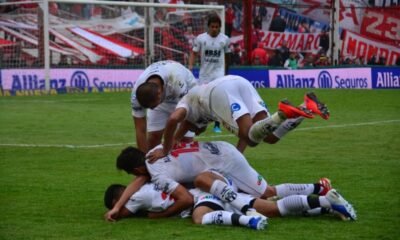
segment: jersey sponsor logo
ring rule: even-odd
[[[85,88],[90,87],[89,79],[85,72],[81,71],[75,71],[71,77],[70,82],[70,86],[72,87],[84,89]]]
[[[217,145],[213,143],[209,142],[205,142],[203,145],[206,150],[207,148],[207,150],[211,152],[209,153],[216,155],[220,155],[220,151]]]
[[[220,57],[221,55],[221,50],[205,50],[204,55],[207,57]]]
[[[155,186],[154,189],[158,191],[165,192],[167,192],[168,188],[169,190],[169,185],[171,184],[167,183],[163,184],[156,182],[154,186]]]
[[[236,103],[232,103],[234,104],[231,104],[231,111],[234,112],[239,111],[241,108],[240,104]]]

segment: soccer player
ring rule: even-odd
[[[197,135],[204,131],[210,121],[221,121],[226,128],[239,137],[237,147],[239,151],[244,152],[247,145],[252,146],[256,146],[262,141],[272,144],[276,143],[286,134],[298,126],[304,118],[312,118],[314,113],[320,114],[323,118],[329,118],[329,113],[325,105],[319,102],[314,93],[310,93],[305,96],[305,106],[297,107],[292,106],[288,101],[283,101],[279,103],[279,110],[271,116],[264,102],[250,82],[242,77],[233,75],[228,75],[217,79],[206,85],[195,86],[178,104],[175,111],[171,115],[167,123],[164,134],[163,151],[159,150],[152,152],[149,156],[150,161],[154,161],[159,158],[165,156],[170,150],[175,141],[179,141],[188,130],[194,131]],[[179,123],[181,127],[176,131]]]
[[[214,80],[227,74],[230,60],[230,55],[231,51],[229,45],[231,44],[228,36],[221,32],[221,19],[216,15],[214,14],[209,16],[207,24],[208,28],[207,32],[202,33],[195,38],[192,51],[189,60],[189,68],[191,71],[196,59],[200,54],[199,84],[205,84]],[[216,134],[221,132],[220,123],[216,121],[213,130]]]
[[[136,139],[138,147],[141,151],[146,152],[160,143],[167,120],[169,116],[174,110],[178,101],[193,87],[198,83],[192,73],[185,67],[178,62],[170,61],[159,61],[148,66],[135,82],[134,85],[131,98],[132,112],[136,133]],[[153,96],[150,102],[148,96]],[[189,134],[189,137],[193,137],[194,135]],[[147,110],[147,120],[146,117],[146,108]]]
[[[212,170],[217,172],[230,179],[242,191],[256,197],[266,198],[275,196],[282,197],[294,195],[326,194],[329,185],[323,182],[315,184],[284,184],[276,186],[269,186],[263,177],[256,172],[249,164],[243,155],[232,145],[226,142],[215,141],[217,142],[203,142],[182,143],[176,146],[174,150],[167,156],[159,160],[152,164],[145,160],[145,154],[136,148],[130,147],[123,150],[117,159],[117,168],[125,171],[136,176],[133,182],[129,185],[113,208],[105,214],[106,219],[112,221],[114,217],[128,200],[132,194],[139,190],[144,183],[142,179],[151,180],[156,185],[158,189],[172,195],[172,197],[187,198],[182,200],[179,205],[175,206],[163,215],[164,216],[175,214],[187,208],[189,201],[188,192],[180,183],[194,182],[195,186],[216,196],[223,201],[229,203],[244,214],[251,208],[251,203],[244,199],[231,187],[225,182],[220,180],[218,175],[209,171]]]

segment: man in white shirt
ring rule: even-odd
[[[197,36],[194,41],[192,51],[189,60],[189,69],[192,70],[197,57],[200,56],[199,84],[206,84],[214,80],[227,74],[230,60],[230,38],[221,32],[221,19],[216,15],[214,14],[209,16],[207,25],[208,27],[208,31]],[[221,131],[219,122],[215,122],[214,128],[214,132],[220,133]]]
[[[179,100],[193,87],[197,84],[197,80],[189,70],[178,62],[168,60],[156,62],[147,67],[135,82],[132,92],[131,98],[132,112],[136,133],[136,139],[138,147],[141,151],[146,152],[160,143],[166,123],[169,116],[174,110]],[[146,108],[147,110],[147,119],[146,116]]]

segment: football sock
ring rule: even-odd
[[[330,208],[332,207],[331,204],[328,199],[324,196],[319,196],[319,200],[320,204],[321,207]]]
[[[275,186],[276,190],[277,196],[281,198],[292,195],[307,195],[314,194],[315,186],[314,184],[293,184],[288,183],[284,184],[280,184]]]
[[[258,121],[253,124],[250,129],[248,135],[249,139],[255,143],[260,143],[263,139],[274,131],[284,120],[280,115],[279,112],[275,113],[270,117]]]
[[[252,216],[247,216],[221,210],[222,211],[215,211],[207,213],[203,216],[202,220],[202,224],[204,225],[209,224],[230,225],[236,225],[236,226],[240,225],[247,226]]]
[[[320,208],[316,208],[308,210],[303,213],[304,216],[318,216],[323,214],[322,210],[326,208],[324,208],[318,207]]]
[[[281,216],[294,215],[298,215],[308,210],[310,210],[310,207],[308,203],[307,196],[301,195],[293,195],[291,196],[285,197],[277,201],[277,205]]]
[[[273,131],[273,133],[274,135],[280,139],[290,131],[295,129],[304,119],[304,117],[296,117],[298,118],[287,119],[281,123],[275,131]]]
[[[247,199],[242,197],[235,192],[233,188],[229,186],[224,182],[218,179],[213,182],[213,183],[210,189],[210,193],[214,195],[220,199],[225,202],[231,203],[235,208],[243,212],[245,214],[249,207],[249,203]]]

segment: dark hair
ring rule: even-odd
[[[129,174],[132,174],[133,169],[145,165],[145,154],[141,151],[138,149],[134,147],[128,147],[124,149],[123,149],[117,158],[116,165],[117,169],[122,170],[123,170]]]
[[[155,101],[157,99],[158,91],[158,85],[154,83],[150,82],[147,82],[142,84],[137,88],[136,92],[136,96],[138,101],[141,106],[145,108],[149,108],[151,107],[151,103]]]
[[[213,14],[209,16],[208,19],[207,26],[210,26],[212,22],[213,23],[218,23],[220,27],[222,25],[221,20],[218,15],[214,14]]]
[[[124,190],[125,190],[126,186],[119,184],[112,184],[106,189],[104,197],[104,202],[105,206],[109,209],[112,209],[114,206],[114,201],[118,201]]]

